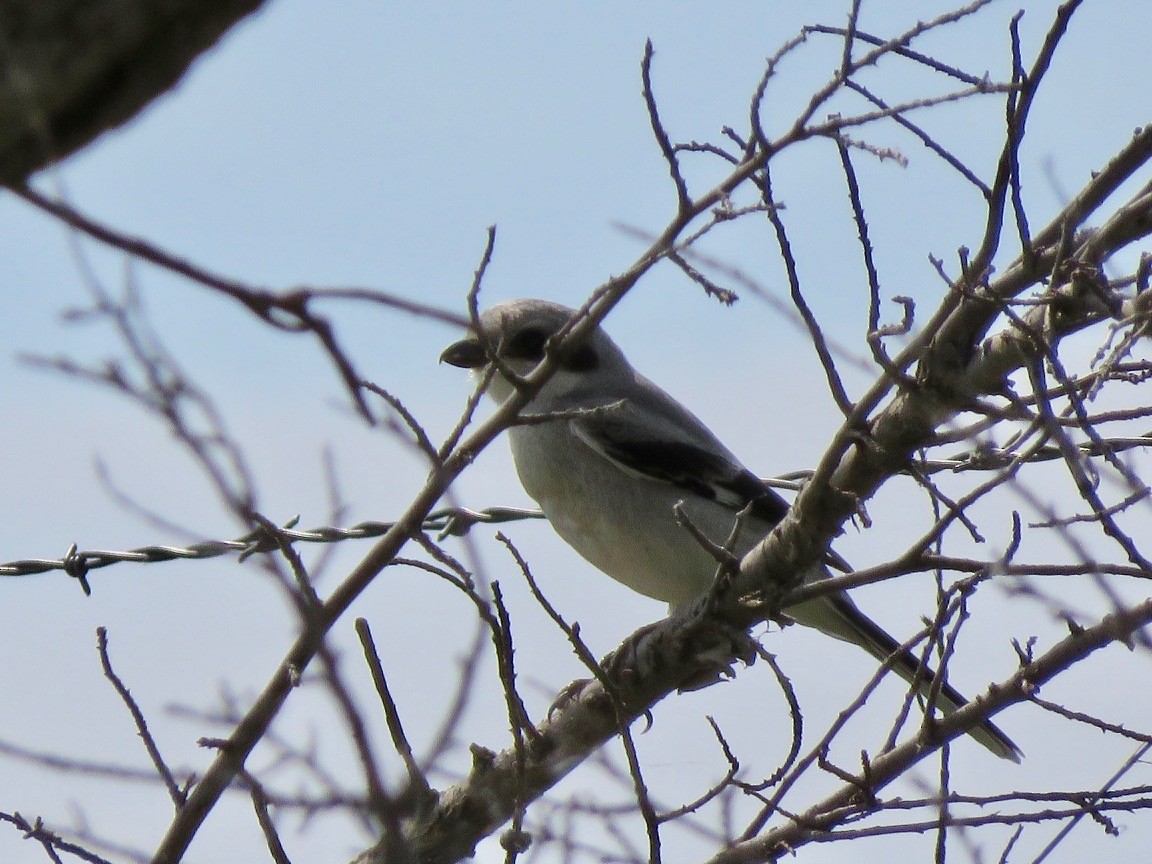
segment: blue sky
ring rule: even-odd
[[[302,285],[365,285],[461,310],[490,225],[498,226],[497,252],[485,286],[485,302],[533,295],[575,304],[641,249],[619,224],[657,231],[672,214],[673,194],[640,98],[639,66],[645,39],[655,42],[654,84],[674,139],[716,140],[724,124],[742,128],[765,57],[806,22],[844,23],[844,3],[476,4],[314,3],[280,0],[233,31],[170,95],[36,181],[97,218],[227,275],[276,289]],[[236,531],[166,431],[122,400],[21,364],[23,352],[99,361],[119,350],[106,328],[63,324],[60,310],[89,303],[76,249],[113,292],[132,278],[164,343],[218,401],[258,474],[262,508],[273,519],[319,524],[327,518],[320,450],[331,447],[353,518],[389,519],[418,486],[423,470],[411,455],[352,416],[329,365],[308,339],[266,331],[225,299],[81,241],[11,196],[0,196],[0,396],[10,421],[3,425],[0,560],[61,555],[72,541],[96,549],[178,540],[117,506],[98,483],[93,460],[103,460],[117,486],[200,537]],[[194,740],[206,730],[163,713],[172,701],[208,707],[225,680],[241,694],[254,692],[274,670],[292,627],[282,603],[254,566],[176,564],[96,573],[92,599],[57,575],[3,581],[0,738],[29,747],[145,764],[127,717],[99,673],[92,631],[107,624],[120,670],[157,723],[174,763],[204,765]],[[839,419],[804,337],[767,305],[748,296],[730,311],[710,301],[670,267],[657,268],[607,324],[641,369],[694,408],[755,470],[768,475],[813,465]],[[1149,118],[1145,60],[1152,24],[1142,3],[1085,4],[1036,107],[1021,167],[1034,225],[1060,206],[1044,165],[1073,190]],[[980,200],[908,137],[886,127],[869,140],[905,150],[909,167],[857,159],[886,293],[914,295],[927,313],[942,292],[927,255],[952,259],[958,246],[979,242]],[[833,146],[813,144],[781,161],[776,177],[812,307],[836,338],[859,347],[866,320],[862,275]],[[377,309],[327,306],[361,371],[402,397],[436,435],[448,430],[470,389],[465,377],[435,362],[452,330]],[[429,668],[450,676],[466,641],[429,637],[467,628],[464,604],[412,573],[393,573],[371,589],[356,612],[375,621],[415,725],[431,723],[447,697],[426,687]],[[718,713],[750,751],[766,726],[784,735],[787,719],[758,668],[732,686],[668,701],[644,744],[672,804],[706,785],[715,761],[683,757],[710,747],[703,713]],[[81,782],[17,766],[0,772],[0,806],[68,825],[74,802],[93,825],[147,851],[169,816],[160,792]],[[524,552],[550,565],[543,581],[600,652],[663,610],[606,582],[538,525],[515,528]],[[1026,740],[1048,721],[1023,711],[1004,717],[1004,727],[1039,756],[1012,770],[971,758],[957,768],[963,781],[1032,789],[1061,781],[1052,757],[1086,763],[1085,783],[1101,782],[1125,754],[1081,741],[1052,749]],[[870,674],[869,661],[816,636],[789,631],[778,645],[813,718],[829,717]],[[1013,668],[1008,636],[1060,635],[1042,611],[989,593],[968,655],[956,658],[957,683]],[[1004,76],[1011,6],[995,4],[971,22],[923,44],[971,72]],[[924,115],[936,134],[989,175],[998,140],[999,105],[992,97]],[[536,708],[580,670],[517,587],[527,677],[545,682],[532,698]],[[816,41],[785,64],[765,110],[769,127],[785,122],[838,62],[838,44]],[[189,860],[251,860],[261,847],[244,804],[211,819]],[[786,292],[768,232],[759,226],[710,237],[707,249]],[[527,504],[499,442],[459,487],[472,505]],[[876,531],[844,541],[864,561],[906,534],[920,507],[900,488],[881,493]],[[866,592],[860,603],[897,632],[912,632],[932,586],[921,585]],[[344,861],[357,847],[356,834],[325,822],[292,839],[303,861]],[[1148,825],[1132,815],[1120,841],[1084,825],[1066,852],[1087,855],[1148,848]],[[1099,672],[1072,676],[1052,692],[1115,702],[1115,717],[1147,716],[1146,695],[1098,691]],[[865,3],[861,27],[892,34],[913,22],[896,4]],[[283,728],[297,735],[333,721],[305,697],[287,711]],[[1055,4],[1030,2],[1022,24],[1026,58],[1034,52]],[[490,747],[504,746],[503,728],[477,713],[464,733]],[[1109,650],[1110,675],[1147,675],[1146,657]],[[888,65],[870,79],[893,98],[918,84]],[[42,860],[33,846],[0,831],[4,861]],[[486,533],[480,554],[510,584],[516,577]],[[702,159],[688,170],[697,188],[720,175]],[[348,769],[338,734],[323,736],[326,756]],[[849,860],[839,846],[806,853],[816,861]],[[597,788],[595,777],[581,774],[568,789]],[[343,549],[334,568],[356,561],[356,549]],[[416,651],[428,663],[410,671],[403,662]],[[702,854],[686,841],[679,861]],[[479,704],[499,706],[493,690]]]

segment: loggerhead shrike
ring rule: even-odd
[[[789,508],[784,499],[747,469],[690,411],[634,369],[611,338],[598,326],[586,340],[560,357],[556,371],[525,409],[535,415],[559,414],[555,420],[513,426],[508,432],[516,468],[525,490],[537,502],[557,533],[588,561],[613,578],[639,593],[677,606],[709,589],[717,567],[715,558],[677,521],[674,509],[679,503],[690,522],[718,545],[727,541],[739,513],[748,508],[734,553],[742,556],[773,529]],[[526,377],[544,357],[549,338],[572,319],[575,310],[535,298],[499,304],[479,316],[481,330],[446,348],[440,360],[485,375],[494,350],[500,362],[488,385],[488,395],[501,403],[516,391],[500,369]],[[883,662],[899,651],[900,643],[858,610],[842,591],[786,608],[788,618],[859,646]],[[986,721],[969,733],[997,756],[1019,762],[1020,750],[994,725]],[[930,687],[932,673],[907,649],[898,653],[892,668],[910,683],[919,675],[921,690]],[[944,683],[937,699],[946,713],[964,705],[967,699]],[[825,578],[829,572],[820,564],[805,574],[805,582]]]

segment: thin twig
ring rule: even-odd
[[[141,739],[157,773],[163,782],[175,809],[179,812],[187,803],[187,792],[177,782],[162,756],[146,721],[143,712],[126,686],[113,669],[108,651],[108,637],[106,628],[98,627],[96,632],[99,655],[104,674],[121,698],[131,715],[138,734]]]

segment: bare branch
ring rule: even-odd
[[[147,724],[143,713],[128,689],[113,669],[108,652],[108,640],[106,628],[100,626],[97,630],[98,651],[105,676],[112,684],[131,714],[138,734],[141,739],[157,773],[162,779],[175,809],[178,813],[187,803],[187,790],[177,783],[170,769],[163,758]]]

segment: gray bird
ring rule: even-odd
[[[525,409],[534,414],[562,413],[553,421],[513,426],[508,432],[517,472],[525,490],[536,501],[557,533],[595,567],[637,592],[677,607],[709,589],[716,569],[716,559],[677,521],[674,509],[679,503],[689,521],[717,544],[725,543],[739,514],[747,508],[735,553],[742,556],[773,529],[789,509],[785,500],[747,469],[692,412],[635,370],[606,332],[598,326],[587,339],[560,356],[557,370]],[[446,348],[440,360],[485,375],[495,350],[502,367],[519,376],[528,376],[544,357],[546,343],[575,313],[563,305],[536,299],[524,299],[496,305],[479,316],[483,339],[474,333]],[[846,593],[838,592],[786,608],[787,617],[838,639],[857,645],[882,662],[895,655],[893,670],[926,692],[934,677],[909,650],[900,650],[900,642],[859,611]],[[999,757],[1020,762],[1020,750],[996,725],[985,721],[969,734]],[[499,403],[515,392],[515,385],[497,370],[489,382],[487,393]],[[944,712],[955,711],[969,701],[945,682],[937,699]],[[826,567],[818,564],[803,575],[806,582],[829,577]]]

